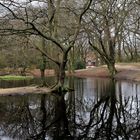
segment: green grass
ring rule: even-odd
[[[22,76],[10,75],[6,75],[4,76],[0,76],[0,80],[26,80],[34,78],[31,76]]]

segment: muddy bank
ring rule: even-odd
[[[131,64],[127,65],[121,64],[122,65],[118,65],[117,63],[116,68],[118,72],[115,77],[115,79],[120,80],[125,80],[129,81],[136,82],[140,83],[140,64],[138,65]],[[26,87],[22,87],[10,88],[4,89],[0,88],[0,95],[10,95],[8,96],[14,95],[18,95],[30,94],[34,93],[35,94],[46,93],[50,93],[51,91],[51,89],[46,88],[42,87],[40,88],[36,86],[30,87],[32,86],[28,86]],[[76,70],[75,73],[71,74],[68,74],[66,71],[67,75],[72,75],[78,77],[96,77],[105,78],[109,78],[109,74],[108,70],[106,66],[102,66],[100,67],[96,67],[88,69],[86,69]],[[36,70],[33,70],[30,74],[34,76],[35,77],[40,77],[40,72],[37,68]],[[54,71],[52,70],[46,70],[45,75],[48,76],[54,76]]]
[[[27,73],[35,77],[41,77],[41,73],[39,69],[35,69],[34,70],[30,70],[26,71],[29,72]],[[46,69],[45,72],[45,76],[48,77],[46,76],[50,77],[48,76],[54,76],[55,75],[55,71],[52,69],[48,70],[50,69]]]
[[[34,94],[46,93],[50,93],[52,91],[50,89],[42,87],[38,87],[34,86],[35,87],[26,86],[28,87],[23,87],[9,88],[4,89],[0,88],[0,95],[4,95],[2,96],[6,95],[10,95],[8,96],[13,95],[22,95],[35,93]]]
[[[126,80],[140,82],[140,63],[117,63],[116,66],[116,68],[118,72],[115,77],[118,80]],[[75,72],[71,74],[69,74],[66,70],[66,75],[69,75],[79,77],[96,77],[105,78],[109,78],[109,74],[108,70],[106,66],[99,66],[101,67],[97,67],[86,69],[75,70]],[[38,69],[37,69],[29,70],[29,69],[26,71],[26,75],[30,76],[39,77],[41,76],[40,70]],[[45,75],[46,77],[53,76],[55,75],[55,71],[50,69],[46,69],[45,71]],[[0,72],[4,72],[2,71],[0,71]],[[8,74],[9,76],[9,73]]]
[[[120,80],[126,80],[131,81],[140,82],[140,63],[135,64],[135,63],[133,64],[116,64],[116,68],[118,72],[115,77],[115,79]],[[75,71],[75,73],[71,75],[73,75],[77,77],[96,77],[105,78],[109,78],[109,74],[108,70],[106,66],[102,66],[100,67],[96,67],[88,69],[79,70]]]
[[[138,82],[140,83],[140,71],[134,70],[123,70],[125,71],[118,72],[115,77],[117,80],[124,80]]]
[[[118,72],[115,77],[118,80],[126,80],[140,82],[140,63],[118,63],[117,65],[116,63],[116,68]],[[109,78],[109,74],[108,70],[106,66],[99,66],[101,67],[97,67],[86,69],[74,70],[76,71],[72,74],[68,74],[70,73],[66,72],[67,75],[70,75],[78,77],[96,77],[105,78]],[[40,71],[39,69],[35,69],[35,70],[30,71],[30,74],[36,77],[40,77]],[[54,76],[55,74],[54,70],[46,70],[45,72],[45,76]]]

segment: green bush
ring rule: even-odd
[[[77,70],[78,69],[84,69],[86,67],[85,62],[81,61],[77,61],[75,64],[74,68]]]

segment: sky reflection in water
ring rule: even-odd
[[[44,140],[52,140],[71,140],[75,139],[80,140],[86,140],[95,139],[99,140],[126,139],[132,139],[140,140],[140,107],[139,109],[140,101],[140,85],[135,83],[119,82],[115,83],[115,82],[108,79],[95,79],[91,78],[79,79],[75,79],[71,77],[67,82],[67,83],[71,88],[75,88],[75,92],[67,93],[65,97],[54,94],[50,95],[42,94],[44,95],[35,95],[13,96],[0,96],[0,138],[3,140]]]

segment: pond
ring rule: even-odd
[[[139,140],[140,138],[140,85],[136,83],[127,82],[123,81],[119,81],[115,82],[108,79],[82,78],[69,77],[66,83],[70,87],[75,89],[75,91],[67,93],[64,96],[60,96],[56,94],[49,95],[44,93],[45,94],[35,95],[37,94],[10,96],[0,96],[0,139],[3,140],[128,140]]]

